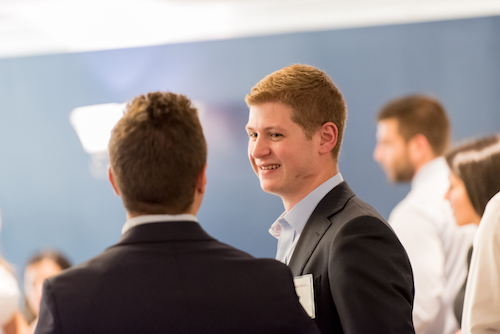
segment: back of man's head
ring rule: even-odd
[[[188,212],[193,202],[197,179],[206,164],[207,154],[207,147],[196,109],[187,97],[171,93],[154,92],[139,96],[129,103],[123,117],[114,127],[109,144],[110,162],[113,179],[120,192],[124,205],[128,212],[138,214],[178,214]]]
[[[336,159],[339,153],[343,135],[347,114],[345,102],[339,90],[324,72],[314,67],[307,65],[297,64],[283,68],[268,75],[255,85],[245,99],[248,106],[257,105],[269,102],[279,102],[291,107],[293,111],[292,120],[303,128],[306,135],[309,139],[325,122],[332,122],[338,127],[338,135],[337,142],[332,151],[332,156]]]
[[[450,140],[450,122],[445,110],[439,101],[431,97],[423,95],[411,95],[393,100],[384,106],[378,115],[378,121],[390,119],[396,119],[399,127],[399,133],[407,142],[418,134],[424,135],[433,151],[436,156],[442,156],[448,147]]]

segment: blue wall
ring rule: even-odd
[[[248,114],[243,99],[253,85],[268,73],[294,63],[307,63],[325,70],[338,85],[347,100],[349,116],[339,167],[344,177],[358,194],[387,217],[391,209],[408,191],[408,186],[390,186],[382,171],[372,159],[376,124],[374,115],[384,102],[399,95],[418,92],[429,93],[440,99],[450,112],[454,140],[500,132],[500,17],[472,19],[316,32],[73,54],[40,56],[0,60],[0,206],[2,213],[1,251],[4,257],[20,269],[28,257],[39,248],[52,246],[64,251],[77,263],[96,255],[118,240],[125,215],[120,199],[116,197],[107,181],[93,178],[89,170],[90,157],[84,152],[68,120],[70,110],[79,106],[112,102],[123,102],[148,91],[167,90],[185,94],[208,105],[203,121],[209,144],[208,190],[199,215],[202,226],[216,238],[261,257],[274,257],[276,243],[266,230],[283,209],[280,199],[262,192],[246,156],[247,139],[244,129]]]

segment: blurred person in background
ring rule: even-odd
[[[500,191],[500,135],[470,141],[456,147],[446,154],[445,158],[450,169],[450,186],[446,196],[451,205],[457,225],[461,226],[469,224],[479,225],[487,204],[493,196]],[[455,315],[459,324],[462,322],[462,313],[466,289],[467,279],[465,281],[456,297],[454,305]],[[463,259],[469,266],[473,252],[473,247],[470,247],[467,259]],[[496,292],[500,289],[500,281],[496,281]],[[496,318],[500,320],[500,314],[496,314]],[[482,276],[488,273],[481,273]],[[484,310],[488,309],[487,305]]]
[[[0,255],[0,333],[9,334],[25,333],[27,327],[19,311],[19,303],[20,293],[17,281],[10,266]],[[0,218],[0,230],[1,228],[1,216]]]
[[[449,205],[444,196],[449,187],[449,170],[442,156],[448,147],[450,139],[450,123],[445,110],[439,101],[431,97],[423,95],[409,95],[389,101],[380,111],[377,118],[377,144],[374,151],[374,158],[383,168],[389,181],[394,183],[411,182],[411,191],[392,211],[388,221],[396,233],[407,252],[413,269],[415,286],[415,296],[413,312],[413,320],[416,334],[451,334],[457,332],[458,326],[453,311],[453,302],[467,274],[467,268],[464,260],[473,240],[475,228],[460,228],[456,225]]]
[[[462,334],[467,334],[500,333],[500,231],[500,191],[488,202],[474,241],[474,249],[466,288],[462,319]]]
[[[70,261],[61,253],[55,250],[48,249],[36,253],[28,260],[24,270],[24,297],[25,307],[24,312],[25,318],[30,328],[30,332],[33,333],[35,329],[38,320],[43,283],[45,279],[58,274],[63,270],[69,268],[71,265]]]

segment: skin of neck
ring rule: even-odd
[[[477,226],[479,226],[481,219],[481,217],[477,216],[477,219],[474,220],[473,223],[474,224]]]
[[[338,165],[336,160],[330,158],[325,160],[320,171],[314,179],[314,181],[310,183],[310,186],[309,186],[299,193],[295,194],[280,196],[282,200],[285,210],[288,212],[298,203],[310,193],[322,184],[332,177],[338,174],[339,170]]]
[[[424,135],[420,134],[416,134],[408,143],[408,148],[410,151],[410,160],[413,165],[415,169],[415,174],[425,165],[429,162],[439,157],[434,152],[427,139]]]
[[[165,212],[159,213],[157,214],[177,215],[186,214],[190,214],[194,216],[196,216],[201,206],[201,202],[203,201],[203,194],[201,194],[195,191],[193,203],[189,208],[187,211],[183,212],[176,213],[172,213],[166,209]],[[127,220],[135,217],[140,216],[146,215],[149,213],[139,213],[126,210],[127,218]]]

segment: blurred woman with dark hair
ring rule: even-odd
[[[46,278],[59,274],[63,270],[69,268],[71,265],[68,259],[60,252],[53,250],[44,250],[33,255],[28,261],[25,267],[24,278],[25,306],[25,317],[33,333],[38,320],[43,283]]]
[[[444,156],[450,169],[450,187],[446,195],[446,197],[450,202],[457,225],[475,224],[479,225],[487,204],[494,195],[500,191],[500,135],[496,135],[467,142],[454,148]],[[465,282],[463,286],[456,298],[455,303],[455,315],[460,326],[461,322],[466,284]],[[467,260],[470,265],[472,253],[472,246]]]

